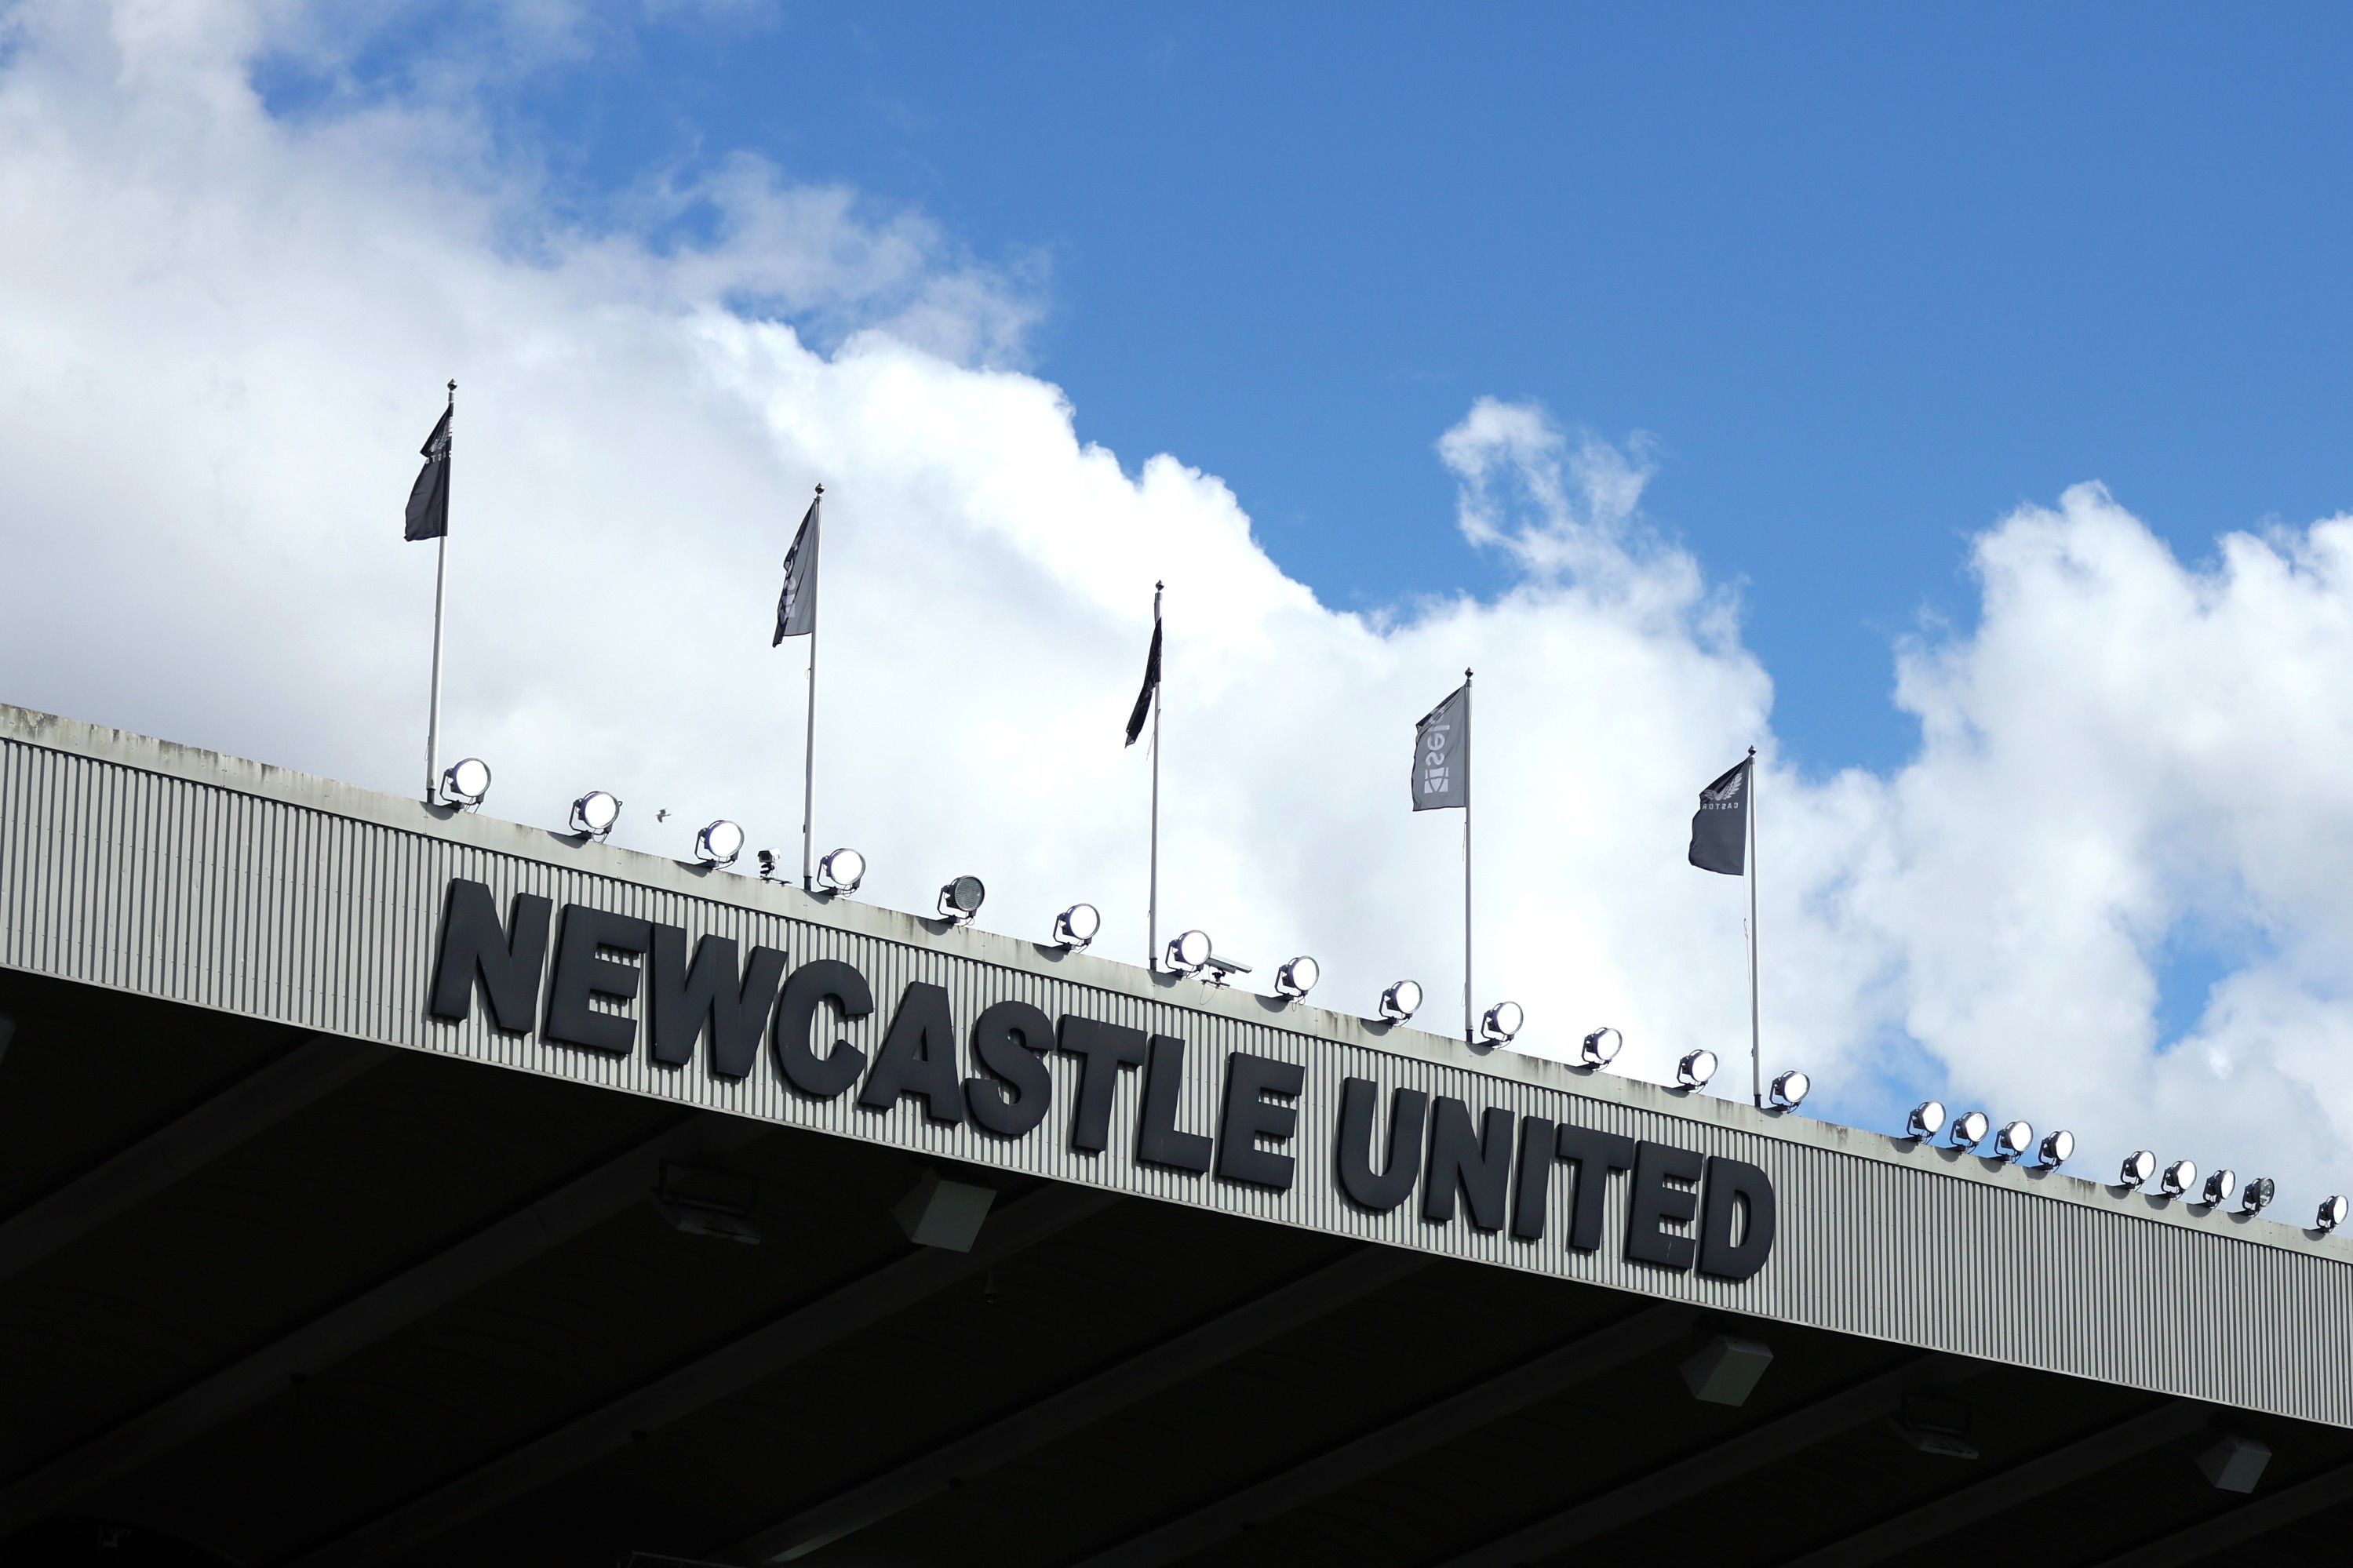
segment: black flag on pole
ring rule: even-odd
[[[1126,725],[1124,744],[1132,746],[1140,735],[1161,679],[1162,647],[1162,624],[1155,614],[1154,632],[1150,642],[1142,686]]]
[[[448,529],[453,407],[446,408],[419,452],[427,459],[415,481],[406,510],[405,540],[412,542],[446,537]]]
[[[1411,780],[1413,811],[1468,807],[1469,767],[1469,686],[1467,681],[1418,722]]]
[[[1752,755],[1720,776],[1701,793],[1699,807],[1693,819],[1688,861],[1703,870],[1737,876],[1745,874],[1751,774],[1755,762]]]
[[[819,517],[823,490],[819,485],[784,562],[785,578],[779,600],[772,647],[787,637],[814,634],[817,626],[818,582],[819,550]]]

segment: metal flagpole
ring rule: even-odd
[[[817,687],[818,626],[814,616],[811,621],[806,710],[803,846],[803,883],[805,890],[813,891],[812,840],[814,735],[815,700]],[[815,494],[820,502],[824,491],[822,484],[818,484]],[[821,553],[821,518],[819,549]]]
[[[1749,931],[1752,1029],[1752,1090],[1755,1106],[1761,1110],[1763,1098],[1758,1020],[1757,907],[1757,805],[1755,777],[1756,747],[1748,749],[1747,806],[1748,841],[1747,860],[1751,909]]]
[[[443,531],[438,541],[430,705],[424,800],[432,805],[438,797],[439,778],[438,764],[438,732],[442,705],[444,635],[447,596],[447,563],[448,541],[445,509]],[[448,407],[454,411],[454,378],[448,384]],[[454,476],[445,472],[442,482],[447,486]],[[450,455],[444,453],[443,461],[448,463]]]
[[[1472,729],[1471,715],[1471,689],[1472,670],[1465,668],[1462,750],[1464,789],[1464,949],[1465,960],[1463,1001],[1466,1044],[1475,1044],[1472,994],[1472,796],[1470,789],[1469,748]]]
[[[1161,714],[1164,704],[1162,692],[1165,680],[1165,647],[1153,689],[1153,769],[1151,804],[1147,922],[1147,970],[1157,971],[1160,965],[1156,937],[1157,851],[1161,756]],[[1155,636],[1156,640],[1160,636],[1162,600],[1165,582],[1155,582]]]

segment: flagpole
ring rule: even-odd
[[[1157,854],[1162,732],[1161,722],[1165,680],[1165,651],[1153,689],[1153,764],[1150,820],[1147,921],[1147,970],[1156,971],[1160,966],[1156,938]],[[1155,636],[1159,636],[1165,581],[1155,583]]]
[[[803,883],[805,890],[813,891],[813,784],[815,702],[817,689],[818,628],[813,616],[809,633],[809,653],[806,705],[803,847]],[[815,494],[819,502],[824,492],[823,484],[818,484]]]
[[[1754,1104],[1761,1110],[1763,1100],[1760,1039],[1758,1021],[1758,994],[1757,861],[1757,806],[1755,772],[1756,747],[1749,748],[1747,819],[1749,841],[1747,861],[1751,910],[1749,927],[1751,1011],[1752,1015],[1752,1089]]]
[[[433,804],[438,795],[438,733],[442,706],[444,637],[447,597],[447,563],[448,541],[445,509],[443,531],[438,540],[435,604],[425,795],[425,803]],[[448,408],[454,412],[454,379],[448,384]],[[444,473],[443,481],[446,486],[453,476]],[[448,462],[448,455],[445,453],[442,461]]]
[[[1469,784],[1469,747],[1471,732],[1471,689],[1472,671],[1466,667],[1465,673],[1461,752],[1464,784],[1464,953],[1465,957],[1463,1005],[1466,1044],[1476,1044],[1473,1025],[1472,978],[1472,798]]]

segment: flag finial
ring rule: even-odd
[[[815,490],[816,494],[820,496],[824,493],[825,488],[821,482],[815,486]]]

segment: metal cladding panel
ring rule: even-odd
[[[499,1066],[1071,1183],[1775,1320],[2343,1426],[2353,1425],[2353,1340],[2318,1330],[2353,1310],[2353,1274],[2344,1243],[2080,1181],[1539,1061],[1267,998],[1219,991],[1090,957],[528,829],[0,707],[0,963],[14,969]],[[838,1032],[871,1058],[908,984],[943,985],[960,1037],[961,1071],[975,1071],[965,1034],[984,1006],[1008,999],[1188,1041],[1180,1129],[1215,1136],[1226,1054],[1242,1049],[1302,1064],[1294,1184],[1281,1192],[1145,1165],[1133,1157],[1142,1074],[1122,1072],[1107,1152],[1072,1152],[1062,1112],[1075,1100],[1080,1061],[1052,1056],[1054,1114],[1018,1141],[927,1121],[918,1100],[870,1111],[850,1093],[819,1102],[783,1084],[766,1050],[740,1083],[651,1063],[643,1045],[618,1058],[493,1031],[478,1002],[466,1024],[434,1021],[426,1012],[446,890],[453,877],[487,883],[502,911],[522,892],[592,907],[785,951],[793,963],[839,958],[868,977],[877,1010]],[[1589,1255],[1566,1247],[1569,1168],[1556,1165],[1545,1237],[1535,1243],[1419,1217],[1419,1195],[1379,1215],[1346,1201],[1333,1173],[1343,1078],[1380,1086],[1380,1139],[1396,1088],[1656,1141],[1760,1166],[1778,1193],[1779,1239],[1761,1272],[1738,1282],[1644,1266],[1623,1256],[1628,1182],[1612,1181],[1604,1245]]]

